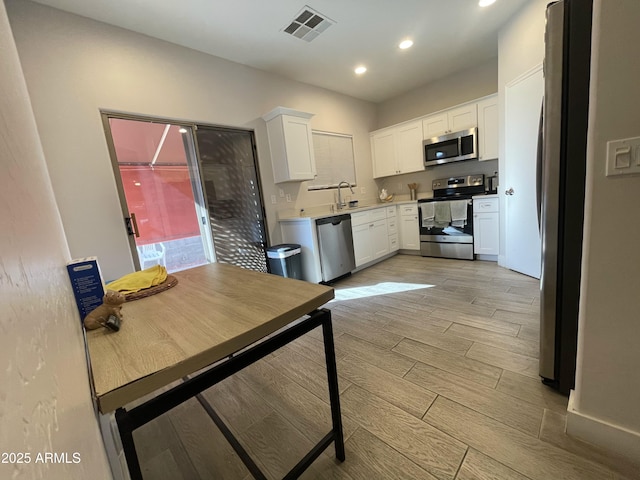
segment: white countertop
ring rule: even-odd
[[[289,222],[315,220],[340,215],[347,214],[398,205],[409,204],[416,204],[416,200],[397,201],[376,203],[360,206],[353,208],[346,207],[340,210],[334,208],[334,211],[331,211],[331,205],[326,205],[315,207],[305,208],[304,212],[292,213],[287,212],[280,214],[278,220],[281,222]]]

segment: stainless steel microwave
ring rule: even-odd
[[[478,159],[478,151],[477,128],[470,129],[428,139],[423,141],[424,161],[424,166],[433,166],[458,161]]]

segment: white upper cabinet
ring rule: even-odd
[[[275,183],[292,182],[311,180],[315,177],[316,171],[310,121],[312,114],[281,107],[278,107],[262,117],[266,123]]]
[[[397,166],[395,146],[395,129],[389,129],[378,132],[371,135],[371,144],[373,164],[373,170],[374,178],[389,176],[397,173]]]
[[[449,127],[449,133],[476,127],[478,122],[477,111],[477,103],[472,103],[460,107],[454,108],[448,111]]]
[[[421,121],[415,121],[409,123],[403,124],[398,127],[396,131],[396,145],[398,173],[406,173],[424,170],[422,147],[422,126]]]
[[[477,106],[478,118],[478,136],[479,160],[483,161],[488,160],[497,159],[499,155],[499,143],[498,139],[499,131],[499,125],[498,98],[496,94],[478,102]]]
[[[477,126],[478,119],[477,106],[476,102],[457,107],[432,115],[426,117],[422,120],[423,134],[424,139],[472,128]]]
[[[449,129],[449,124],[448,117],[446,111],[441,113],[432,115],[427,117],[422,121],[423,131],[423,139],[427,139],[443,134],[447,133]]]
[[[374,132],[370,134],[374,178],[384,177],[406,173],[416,172],[425,170],[422,140],[478,127],[478,142],[479,160],[489,160],[498,158],[498,135],[499,131],[498,116],[498,96],[495,94],[475,101],[458,106],[411,121],[399,124]]]
[[[406,123],[371,134],[371,143],[373,164],[374,178],[378,178],[387,176],[424,170],[422,150],[422,122],[420,120]]]

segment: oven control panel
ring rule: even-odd
[[[465,176],[457,177],[452,177],[444,179],[437,179],[432,182],[432,190],[439,190],[472,186],[484,186],[484,174],[478,174],[474,175]]]

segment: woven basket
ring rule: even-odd
[[[167,275],[166,280],[162,283],[156,286],[150,287],[146,289],[141,290],[137,292],[133,292],[125,295],[127,301],[131,301],[136,300],[157,294],[175,286],[178,282],[178,280],[175,276],[171,275]]]

